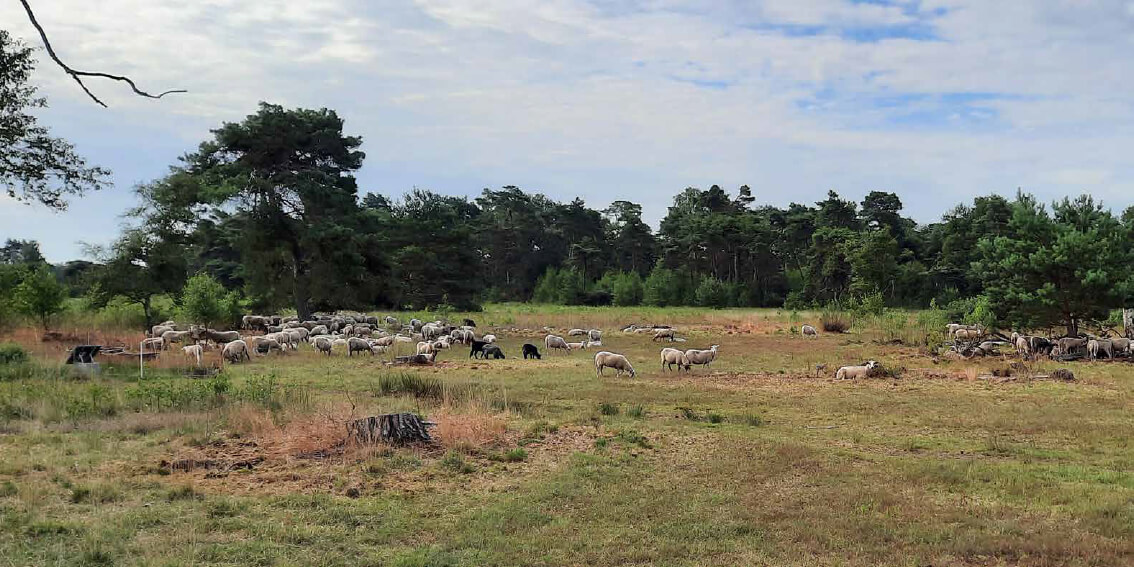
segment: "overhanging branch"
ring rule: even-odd
[[[62,69],[76,81],[87,95],[95,102],[104,107],[108,106],[92,93],[83,82],[81,77],[100,77],[127,83],[136,95],[148,98],[159,99],[168,94],[175,93],[184,93],[188,91],[182,89],[168,90],[156,95],[140,90],[134,82],[129,77],[99,72],[80,71],[72,68],[63,62],[56,54],[44,30],[37,20],[27,0],[20,0],[32,24],[38,32],[49,55]]]

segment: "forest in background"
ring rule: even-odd
[[[642,219],[641,205],[621,199],[598,211],[579,199],[564,203],[514,186],[484,190],[474,200],[416,189],[398,199],[360,191],[353,174],[363,164],[362,139],[344,134],[344,123],[333,110],[288,109],[266,103],[242,122],[225,124],[163,177],[135,188],[140,205],[127,213],[132,224],[110,245],[89,247],[87,258],[46,269],[35,242],[9,240],[0,259],[0,310],[38,316],[34,290],[48,285],[46,273],[64,288],[58,295],[82,296],[93,309],[116,302],[140,305],[148,322],[161,318],[158,297],[179,300],[189,278],[204,274],[233,296],[234,311],[309,313],[342,309],[475,309],[484,302],[527,301],[573,305],[694,305],[710,308],[783,306],[794,309],[818,306],[864,304],[917,308],[982,303],[1001,324],[1033,327],[1060,324],[1075,332],[1080,321],[1106,319],[1110,310],[1129,305],[1134,282],[1134,207],[1117,216],[1087,194],[1046,206],[1022,191],[1011,200],[997,195],[982,196],[945,212],[939,222],[920,225],[904,215],[899,195],[873,190],[858,204],[831,190],[823,201],[781,208],[757,203],[758,193],[745,185],[731,192],[714,184],[706,189],[690,187],[676,194],[656,233]]]

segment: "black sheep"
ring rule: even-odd
[[[538,349],[535,345],[528,343],[530,344],[524,344],[522,348],[524,359],[534,358],[535,359],[541,359],[541,355]]]
[[[470,353],[469,357],[474,358],[478,358],[484,354],[483,351],[484,347],[490,343],[474,340],[470,343],[471,345]]]
[[[475,328],[476,326],[475,322],[472,320],[467,318],[463,320],[463,325],[468,327],[472,327]]]
[[[502,359],[506,358],[504,354],[499,346],[494,344],[487,344],[483,349],[483,354],[485,358]]]

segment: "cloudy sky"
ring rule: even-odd
[[[181,87],[191,92],[155,101],[133,97],[117,84],[92,80],[89,85],[111,108],[97,107],[57,68],[42,61],[34,79],[52,104],[41,119],[93,162],[113,169],[114,187],[80,200],[64,215],[0,198],[0,238],[37,238],[50,261],[80,257],[79,242],[106,243],[117,233],[134,184],[161,176],[175,160],[207,137],[209,129],[252,113],[260,100],[291,106],[334,108],[345,118],[348,132],[365,137],[366,165],[359,175],[362,190],[398,195],[415,186],[449,194],[476,195],[483,188],[514,184],[564,201],[579,196],[596,208],[620,198],[643,203],[647,219],[656,226],[673,194],[686,187],[751,185],[760,203],[814,202],[831,189],[856,200],[872,189],[897,192],[914,218],[930,222],[954,204],[991,192],[1012,195],[1018,186],[1047,200],[1088,191],[1117,209],[1134,203],[1134,0],[794,0],[687,3],[658,0],[543,0],[295,1],[39,0],[32,3],[62,58],[77,68],[129,74],[151,92]],[[1,0],[0,26],[38,45],[17,1]]]

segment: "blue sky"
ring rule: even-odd
[[[114,188],[78,200],[62,215],[0,197],[0,238],[37,238],[52,262],[81,257],[80,242],[107,243],[117,234],[134,185],[157,177],[222,122],[241,120],[262,100],[293,106],[336,108],[346,120],[348,133],[364,136],[367,161],[359,176],[362,189],[396,196],[416,186],[450,194],[475,196],[484,188],[513,184],[566,201],[578,196],[597,208],[619,198],[638,201],[655,227],[673,196],[686,186],[752,187],[759,201],[779,205],[820,200],[830,188],[858,201],[871,189],[898,192],[913,218],[931,222],[953,205],[990,192],[1012,195],[1019,186],[1046,201],[1087,191],[1116,209],[1134,204],[1134,99],[1134,2],[1125,0],[876,1],[814,0],[679,3],[666,0],[464,0],[284,2],[121,0],[92,1],[38,2],[38,13],[62,57],[76,67],[130,74],[146,89],[186,88],[191,92],[154,101],[132,97],[115,83],[90,82],[111,108],[96,107],[54,66],[42,63],[34,79],[52,104],[40,118],[93,162],[114,170]],[[34,35],[16,2],[0,3],[2,27],[31,41]]]

